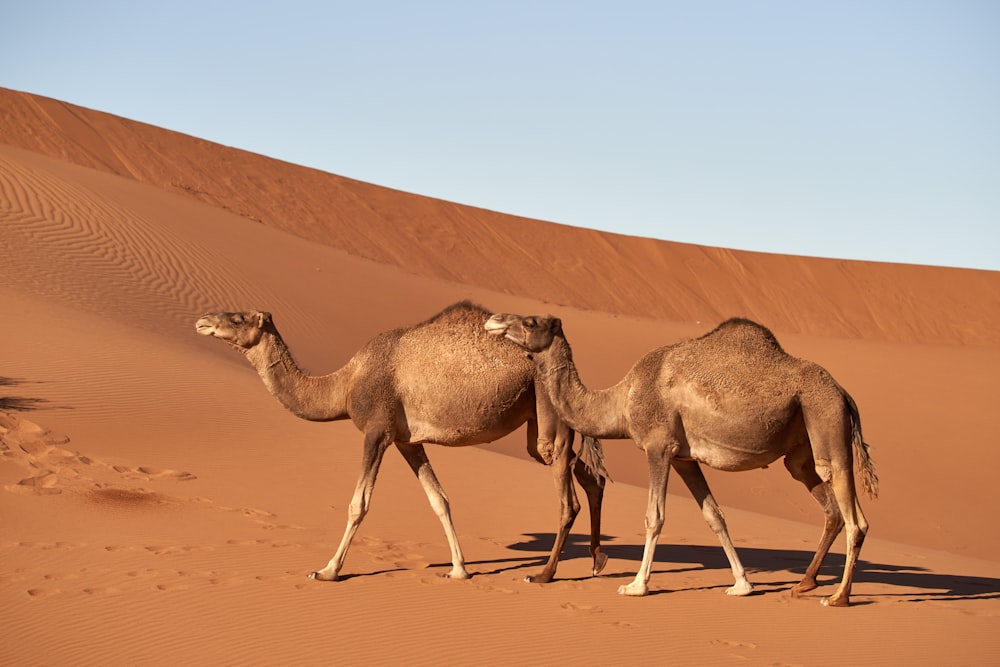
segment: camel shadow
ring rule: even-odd
[[[882,563],[860,560],[854,583],[872,582],[904,589],[922,589],[914,592],[875,593],[865,597],[898,599],[911,602],[983,599],[1000,599],[1000,579],[934,572],[923,567]],[[729,564],[720,546],[658,544],[655,551],[653,573],[675,573],[711,569],[729,570]],[[737,547],[743,566],[751,573],[784,572],[802,574],[814,555],[814,551]],[[610,559],[641,562],[643,551],[643,544],[607,544],[615,538],[602,536],[603,549]],[[528,533],[525,540],[507,545],[510,550],[545,553],[551,550],[555,537],[553,533]],[[820,585],[838,583],[843,572],[844,554],[829,553],[820,572]],[[589,535],[571,533],[567,538],[561,559],[589,558]],[[756,585],[760,593],[788,590],[797,583],[796,579],[791,581],[773,581]],[[609,578],[631,578],[635,572],[602,575]],[[728,584],[708,588],[727,588]],[[515,567],[528,567],[524,564]]]
[[[48,399],[23,396],[4,396],[0,395],[0,411],[16,412],[25,412],[34,411],[42,409],[53,409],[58,406],[49,405],[50,401]],[[0,376],[0,391],[4,387],[13,387],[28,384],[38,384],[39,381],[26,380],[21,378],[13,378]]]
[[[466,566],[499,565],[491,570],[478,570],[470,573],[472,578],[488,575],[494,575],[526,568],[533,568],[543,566],[547,560],[547,556],[543,557],[530,556],[521,558],[507,558],[486,560],[466,561]],[[413,571],[413,568],[401,567],[392,567],[374,571],[341,573],[338,578],[339,581]],[[445,579],[447,570],[453,565],[449,562],[428,563],[423,569],[430,570],[441,570],[437,575]]]

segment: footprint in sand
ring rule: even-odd
[[[127,577],[139,579],[140,578],[156,577],[160,575],[160,571],[151,568],[147,568],[143,570],[135,570],[129,571],[125,573]]]
[[[9,492],[21,495],[50,495],[59,494],[63,491],[57,487],[58,481],[58,476],[53,472],[47,471],[39,475],[23,479],[16,484],[6,485],[5,488]]]
[[[156,468],[147,466],[138,466],[137,471],[142,474],[147,476],[152,480],[159,480],[188,481],[198,479],[192,473],[167,469]]]
[[[381,563],[387,563],[401,569],[410,570],[425,569],[430,566],[430,562],[420,550],[430,545],[410,542],[392,543],[373,536],[364,536],[355,540],[356,544],[374,560]]]
[[[144,547],[147,550],[158,556],[179,554],[195,552],[207,552],[214,551],[214,547],[202,545],[191,546],[179,545],[152,545]]]
[[[603,609],[596,605],[592,605],[568,602],[559,606],[568,611],[576,611],[592,613],[603,613]]]
[[[122,465],[110,465],[60,446],[71,441],[68,437],[56,434],[39,425],[15,415],[0,412],[0,454],[3,458],[12,460],[29,470],[32,474],[16,483],[4,486],[8,492],[24,495],[53,495],[61,493],[65,488],[81,486],[95,488],[108,487],[108,476],[117,474],[118,479],[152,481],[189,481],[197,478],[194,474],[186,472],[148,466],[133,467]]]
[[[712,640],[710,643],[717,646],[723,646],[729,648],[743,648],[756,649],[757,647],[756,643],[749,642],[730,640]]]
[[[632,623],[619,621],[615,621],[608,624],[612,627],[625,630],[634,630],[639,628],[639,626]]]
[[[519,580],[514,580],[514,586],[507,586],[499,582],[492,575],[481,575],[475,576],[471,579],[472,585],[479,589],[490,592],[501,593],[507,595],[518,595],[519,591],[517,587]]]
[[[261,539],[231,539],[226,542],[228,545],[239,546],[260,546],[269,543],[265,540]]]
[[[126,478],[147,481],[167,480],[168,481],[190,481],[198,478],[191,473],[169,469],[146,466],[142,466],[134,467],[122,465],[113,465],[112,469]]]
[[[26,591],[28,595],[34,598],[39,598],[46,597],[60,593],[60,589],[56,588],[31,588]]]

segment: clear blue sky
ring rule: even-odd
[[[7,2],[0,11],[0,86],[52,97],[303,165],[390,187],[523,216],[641,236],[761,251],[1000,270],[1000,3],[990,0],[687,1],[521,2],[434,1],[128,2]]]

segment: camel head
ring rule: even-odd
[[[491,335],[502,336],[528,351],[532,353],[540,352],[549,347],[557,335],[562,334],[561,320],[551,315],[524,316],[513,314],[495,314],[486,322],[485,328]]]
[[[241,350],[247,350],[255,346],[260,340],[265,328],[274,331],[270,313],[258,311],[246,311],[244,312],[222,312],[205,314],[196,322],[196,330],[199,334],[218,338]]]

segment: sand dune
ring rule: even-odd
[[[0,592],[8,633],[0,649],[3,664],[354,664],[406,660],[413,664],[590,664],[647,659],[709,664],[992,663],[999,659],[997,536],[989,529],[998,452],[995,378],[1000,370],[1000,273],[828,260],[732,251],[618,236],[518,218],[380,188],[44,98],[0,89],[0,304],[5,314],[0,339]],[[610,563],[603,577],[589,577],[585,515],[579,519],[554,584],[534,587],[521,581],[545,562],[556,514],[550,471],[527,458],[521,432],[479,448],[428,448],[447,493],[473,578],[463,582],[440,579],[449,568],[448,544],[413,475],[398,456],[386,456],[369,514],[347,558],[345,580],[330,585],[305,579],[335,551],[358,470],[361,436],[350,422],[308,423],[282,410],[240,355],[194,334],[193,322],[205,310],[259,308],[271,311],[299,362],[315,374],[335,370],[377,332],[416,322],[465,297],[497,310],[560,314],[584,382],[595,388],[613,384],[647,349],[708,331],[723,317],[745,314],[770,325],[788,351],[825,365],[857,400],[882,480],[882,498],[864,505],[872,524],[849,610],[826,609],[815,603],[841,576],[843,545],[838,539],[815,596],[794,601],[786,593],[809,561],[820,533],[820,509],[780,465],[742,474],[707,473],[758,594],[739,600],[722,594],[733,580],[719,545],[676,479],[673,485],[648,598],[624,599],[614,591],[634,574],[641,556],[646,481],[643,457],[628,440],[604,443],[612,476],[603,518]]]

